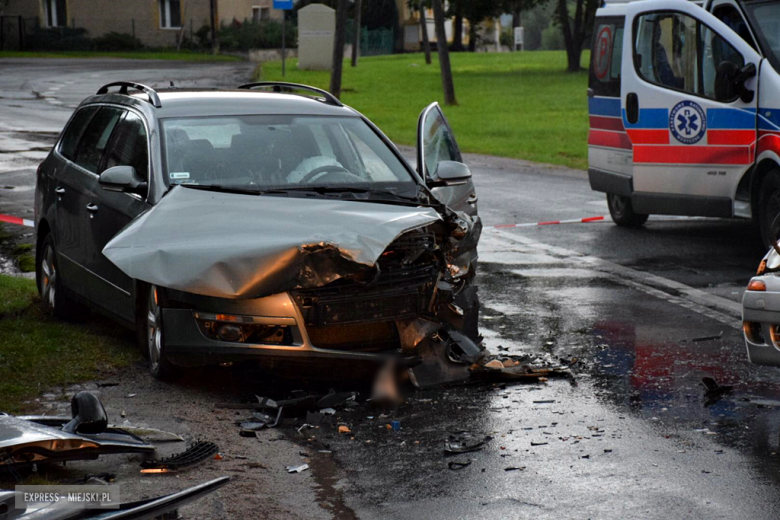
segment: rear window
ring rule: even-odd
[[[624,17],[603,17],[596,20],[591,56],[591,60],[589,72],[589,86],[597,96],[620,97],[620,89],[624,24]]]
[[[74,160],[76,148],[86,126],[89,122],[91,118],[97,110],[97,107],[85,107],[76,112],[66,130],[62,138],[59,150],[60,154],[70,160]]]
[[[106,107],[102,107],[89,123],[79,143],[75,156],[75,163],[85,169],[94,173],[98,173],[98,168],[111,135],[116,125],[123,113],[120,109]]]

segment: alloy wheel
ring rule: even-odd
[[[161,310],[158,303],[157,290],[155,286],[151,286],[149,292],[147,308],[147,335],[149,358],[152,371],[155,372],[159,371],[162,355],[162,329]]]
[[[50,245],[46,245],[43,253],[43,257],[41,263],[42,278],[41,283],[41,295],[43,300],[52,310],[55,309],[57,280],[57,273],[54,261],[54,250]]]

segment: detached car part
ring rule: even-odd
[[[94,395],[87,392],[80,392],[73,397],[71,405],[74,416],[71,420],[60,418],[43,418],[31,420],[7,415],[0,415],[0,470],[14,471],[18,469],[31,468],[34,464],[61,462],[71,460],[86,460],[97,459],[100,455],[119,453],[152,453],[155,446],[120,428],[108,427],[105,411],[101,403]]]

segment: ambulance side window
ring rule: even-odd
[[[597,19],[594,33],[589,74],[589,86],[597,96],[620,97],[620,87],[624,22],[624,17],[606,17]]]
[[[639,16],[636,23],[636,40],[634,46],[634,57],[636,70],[644,80],[660,86],[716,100],[715,89],[715,79],[718,68],[725,62],[731,62],[740,68],[744,66],[744,59],[738,51],[714,31],[691,16],[676,12],[655,12]]]
[[[680,13],[653,13],[640,16],[638,20],[636,51],[639,73],[646,80],[659,85],[696,94],[697,79],[697,53],[696,20]]]
[[[717,7],[713,10],[712,14],[734,31],[750,45],[754,50],[758,50],[757,47],[746,22],[735,6],[730,4],[725,4]]]

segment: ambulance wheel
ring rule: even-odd
[[[607,194],[607,201],[611,217],[615,224],[626,227],[641,227],[647,220],[649,215],[634,212],[632,205],[631,198],[613,194]]]
[[[762,241],[766,249],[772,247],[773,241],[777,239],[776,230],[772,227],[780,212],[780,172],[776,170],[769,172],[764,178],[759,189],[758,222]]]

